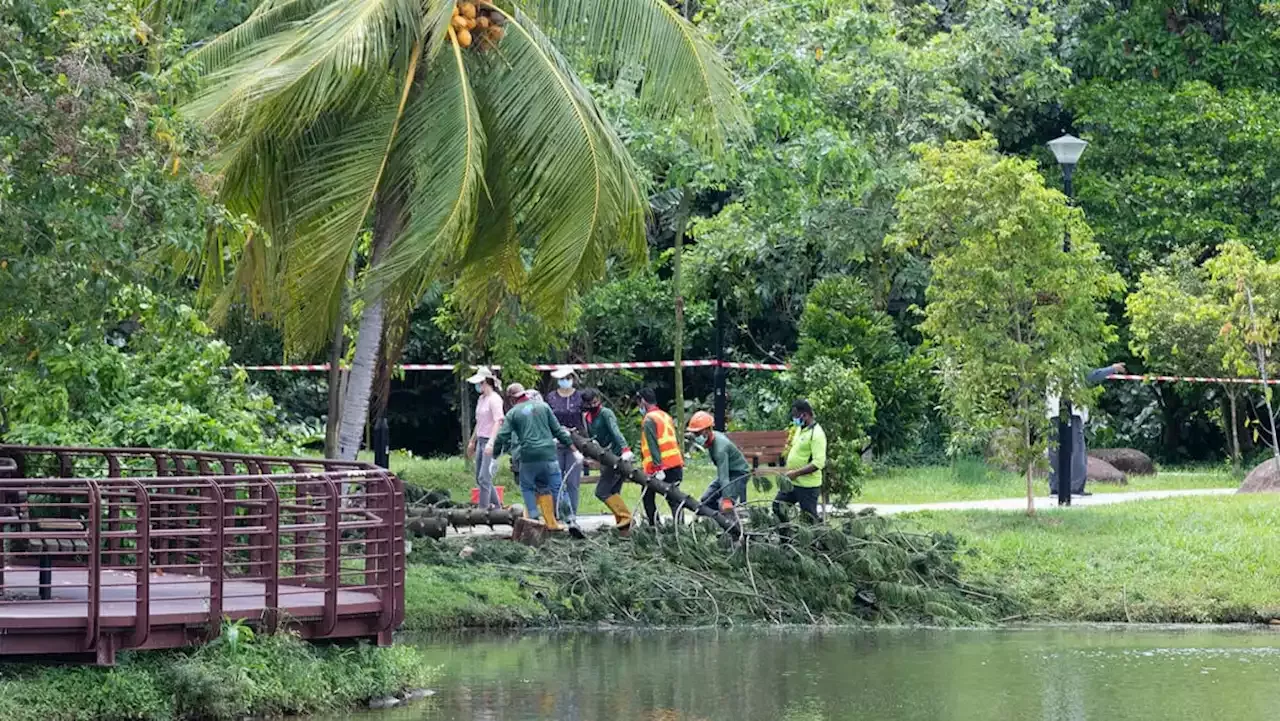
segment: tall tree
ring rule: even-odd
[[[377,361],[398,349],[409,312],[430,281],[453,280],[454,297],[473,323],[482,324],[492,315],[496,298],[518,294],[529,309],[548,317],[562,316],[575,287],[600,276],[612,251],[639,258],[644,248],[644,199],[629,156],[553,41],[571,42],[591,58],[596,74],[608,76],[631,64],[644,70],[637,92],[646,109],[659,116],[686,114],[697,120],[695,143],[712,150],[745,122],[736,89],[716,53],[678,13],[661,0],[522,0],[455,4],[448,0],[265,0],[243,24],[196,51],[191,59],[206,80],[202,91],[186,108],[220,137],[223,202],[256,218],[271,236],[243,244],[228,289],[247,290],[252,307],[279,319],[290,351],[311,353],[321,348],[335,326],[347,269],[354,261],[361,232],[372,225],[372,241],[361,280],[364,303],[342,405],[339,456],[354,457],[360,442]]]
[[[1034,514],[1032,472],[1047,446],[1051,421],[1045,415],[1046,396],[1055,391],[1079,403],[1090,398],[1084,382],[1084,370],[1096,364],[1107,344],[1116,338],[1100,302],[1123,289],[1121,278],[1109,269],[1083,217],[1060,192],[1047,188],[1033,161],[997,155],[991,139],[921,149],[919,178],[899,195],[897,241],[934,257],[922,330],[935,341],[942,372],[943,396],[954,427],[953,443],[983,441],[1002,429],[1018,429],[1017,447],[1011,449],[1026,473],[1028,514]],[[1071,252],[1063,252],[1064,233],[1071,237]]]

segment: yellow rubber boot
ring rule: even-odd
[[[557,520],[554,499],[551,494],[541,494],[537,496],[537,503],[541,513],[542,519],[546,527],[550,531],[561,531],[565,528],[559,524]]]
[[[619,494],[615,494],[604,499],[604,504],[614,513],[616,526],[621,534],[625,535],[629,533],[632,522],[632,515],[627,507],[623,498]]]

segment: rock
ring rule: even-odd
[[[1280,492],[1280,471],[1274,458],[1269,458],[1249,472],[1238,491],[1241,493]]]
[[[1126,474],[1131,475],[1152,475],[1156,473],[1156,468],[1151,458],[1144,453],[1135,449],[1125,448],[1117,448],[1113,449],[1093,449],[1088,451],[1089,456],[1100,459]]]
[[[377,698],[371,699],[368,703],[368,708],[372,710],[379,710],[395,708],[401,704],[401,699],[392,696]]]
[[[1107,462],[1090,455],[1087,459],[1087,471],[1086,476],[1089,481],[1104,483],[1112,483],[1120,485],[1127,485],[1127,476],[1122,472]]]

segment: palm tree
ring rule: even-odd
[[[721,146],[727,134],[746,127],[741,100],[715,49],[663,0],[510,0],[458,4],[450,0],[265,0],[244,23],[195,51],[188,61],[203,78],[202,90],[185,107],[222,141],[217,163],[222,200],[231,211],[251,215],[266,233],[228,249],[219,238],[205,261],[226,289],[214,311],[225,307],[232,292],[245,294],[252,309],[277,319],[291,352],[313,353],[323,346],[339,321],[348,268],[364,254],[362,308],[351,370],[344,381],[339,456],[352,459],[358,449],[379,354],[397,349],[412,308],[430,283],[447,280],[475,323],[482,324],[497,299],[515,294],[534,311],[554,319],[563,313],[575,287],[600,276],[610,253],[643,258],[645,201],[629,155],[554,42],[581,51],[599,77],[638,67],[644,72],[638,96],[660,118],[688,114],[699,130],[696,141],[710,150]]]

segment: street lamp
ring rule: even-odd
[[[1064,390],[1060,403],[1058,426],[1057,493],[1059,506],[1069,506],[1071,502],[1071,462],[1073,451],[1072,406]],[[1075,168],[1088,143],[1083,140],[1068,134],[1049,142],[1048,145],[1063,170],[1064,193],[1070,201],[1073,197],[1072,176]],[[1064,236],[1064,252],[1070,252],[1070,234],[1068,226]]]

